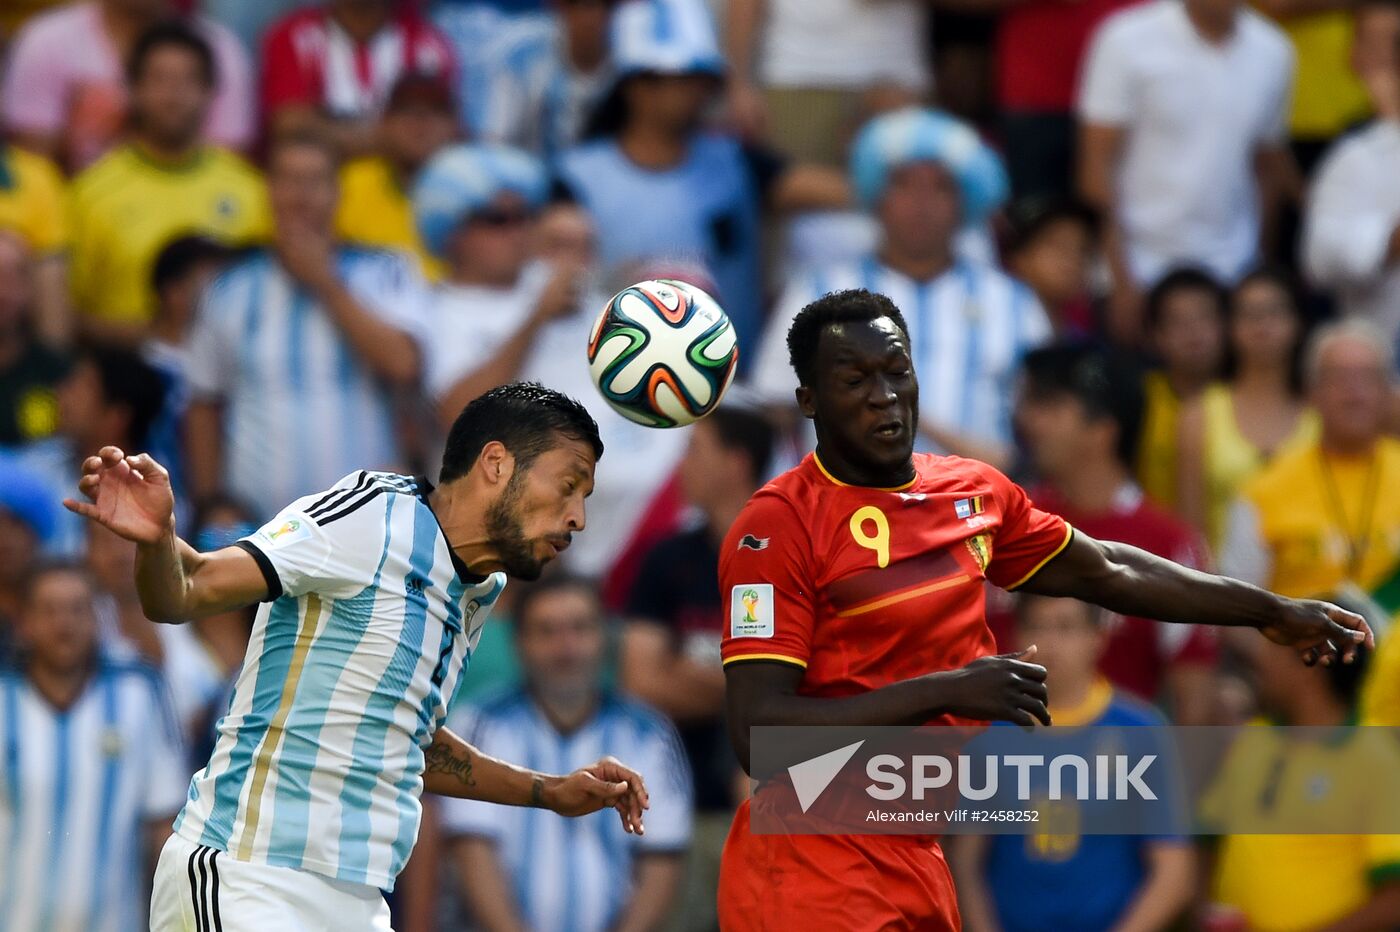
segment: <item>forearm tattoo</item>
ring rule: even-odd
[[[530,805],[535,808],[544,808],[544,800],[543,796],[544,784],[543,776],[536,775],[532,781],[530,801]]]
[[[469,755],[460,757],[446,744],[434,743],[425,751],[425,768],[427,773],[442,773],[456,778],[463,786],[475,786],[476,782],[473,773],[473,763]]]

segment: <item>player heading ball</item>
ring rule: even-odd
[[[422,791],[579,815],[612,806],[629,832],[641,833],[648,794],[640,776],[610,757],[563,777],[534,772],[486,756],[443,727],[450,700],[507,576],[535,579],[585,525],[585,503],[603,449],[595,422],[576,401],[536,384],[517,383],[490,390],[467,406],[450,429],[438,487],[424,479],[362,469],[324,491],[298,499],[257,532],[226,549],[200,554],[177,536],[167,471],[148,456],[107,447],[85,461],[79,487],[92,503],[67,500],[67,507],[138,543],[136,577],[145,613],[170,624],[261,601],[245,662],[210,761],[191,781],[189,796],[156,868],[150,923],[152,930],[389,929],[389,912],[379,890],[391,889],[418,836]]]
[[[863,290],[830,293],[801,309],[788,334],[789,357],[798,377],[797,402],[816,427],[816,450],[753,496],[730,530],[719,557],[722,594],[730,614],[723,643],[731,740],[748,770],[750,726],[956,724],[1002,719],[1029,726],[1050,721],[1044,668],[1030,662],[1036,648],[999,656],[985,620],[985,584],[1096,603],[1119,613],[1175,622],[1249,626],[1298,651],[1305,663],[1347,661],[1372,636],[1362,618],[1325,602],[1289,600],[1241,582],[1190,570],[1127,545],[1096,541],[1034,506],[1024,491],[996,470],[976,460],[913,453],[920,395],[905,319],[889,298]],[[790,784],[770,777],[737,812],[724,852],[719,893],[720,921],[726,932],[780,928],[955,930],[960,927],[955,890],[936,836],[753,834],[749,813],[770,804],[774,813],[799,811]]]

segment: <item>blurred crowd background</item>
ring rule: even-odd
[[[1177,628],[1052,600],[993,599],[992,623],[1003,646],[1038,643],[1058,724],[1400,723],[1400,640],[1386,630],[1400,599],[1400,422],[1394,373],[1400,337],[1400,4],[1384,0],[861,0],[327,0],[7,0],[0,12],[0,649],[0,929],[142,929],[148,872],[193,771],[202,766],[248,639],[251,612],[162,627],[143,618],[132,579],[134,547],[62,510],[82,458],[106,443],[151,452],[172,471],[181,534],[206,551],[244,536],[291,500],[363,466],[433,474],[443,431],[466,402],[500,382],[533,378],[578,396],[597,416],[606,446],[584,533],[544,583],[511,587],[471,661],[453,723],[487,752],[561,772],[609,751],[645,771],[654,793],[646,837],[626,837],[608,815],[568,822],[537,812],[431,800],[416,854],[391,897],[399,930],[712,929],[719,848],[745,786],[724,735],[718,542],[751,492],[810,448],[783,342],[792,314],[821,292],[858,286],[889,293],[907,316],[922,390],[919,449],[985,458],[1084,531],[1296,595],[1338,599],[1374,620],[1380,648],[1355,669],[1307,669],[1254,632]],[[969,929],[1400,929],[1400,839],[1389,837],[1081,838],[1068,820],[1043,834],[950,842]],[[647,277],[682,278],[714,294],[738,329],[742,377],[718,413],[685,430],[643,430],[606,409],[588,380],[584,349],[592,317],[616,288]],[[1355,806],[1388,806],[1400,788],[1366,779],[1376,761],[1346,743],[1281,748],[1271,768],[1238,777],[1239,806],[1343,794]]]

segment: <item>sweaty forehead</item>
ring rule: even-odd
[[[818,349],[818,359],[827,365],[883,359],[895,352],[908,352],[907,339],[896,323],[887,316],[868,321],[852,321],[832,323],[823,329]]]

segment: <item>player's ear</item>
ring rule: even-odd
[[[813,394],[810,388],[804,385],[799,385],[795,392],[795,397],[799,408],[804,417],[808,419],[814,419],[815,413]]]
[[[488,485],[504,484],[510,479],[514,468],[514,458],[501,442],[492,440],[484,446],[478,459],[477,466]]]

